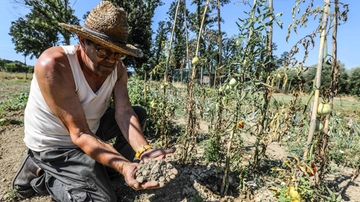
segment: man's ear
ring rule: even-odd
[[[79,36],[78,37],[81,49],[82,48],[85,52],[85,39],[83,37]]]

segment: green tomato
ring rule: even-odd
[[[229,85],[232,87],[234,87],[236,85],[237,81],[235,78],[233,78],[229,81]]]
[[[321,116],[323,116],[331,113],[332,110],[330,105],[327,103],[319,103],[317,110],[317,113]]]
[[[316,120],[316,124],[315,131],[318,132],[322,130],[323,130],[324,126],[322,122],[318,120]]]
[[[195,65],[197,65],[199,61],[199,59],[196,55],[192,60],[192,64]]]
[[[227,93],[227,94],[231,92],[232,88],[230,85],[226,85],[225,88],[225,93]]]

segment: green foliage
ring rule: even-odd
[[[357,145],[360,145],[360,138],[358,134],[360,133],[360,127],[357,122],[354,121],[350,118],[336,116],[331,119],[329,124],[331,127],[330,135],[329,151],[330,159],[335,163],[342,166],[347,166],[355,168],[360,166],[360,157],[358,156],[360,149]]]
[[[11,73],[18,72],[23,72],[32,73],[34,68],[33,66],[30,66],[23,63],[19,61],[15,61],[5,60],[0,59],[0,71],[7,72],[13,72]]]
[[[0,102],[0,127],[1,125],[12,124],[22,124],[23,121],[21,116],[21,120],[16,119],[12,116],[13,112],[17,113],[15,112],[22,110],[26,107],[26,105],[28,98],[28,93],[22,93],[18,94],[10,94],[11,98],[7,100],[1,101]]]
[[[30,60],[34,57],[38,58],[43,51],[48,48],[54,45],[58,39],[56,33],[49,29],[39,27],[43,25],[36,25],[37,21],[29,20],[32,16],[29,14],[24,18],[20,18],[16,21],[13,21],[9,33],[12,37],[12,42],[14,43],[16,52],[19,53],[23,53],[24,56],[30,56]],[[44,40],[37,40],[41,38]]]
[[[352,69],[350,73],[349,80],[349,92],[353,95],[360,97],[360,67],[355,67],[357,68]]]
[[[195,195],[193,198],[193,202],[202,202],[205,200],[199,195]]]
[[[286,93],[292,92],[292,90],[294,90],[302,92],[304,91],[303,86],[305,82],[305,77],[304,79],[303,73],[299,73],[294,69],[282,68],[278,68],[273,74],[273,85],[276,86],[279,92]]]
[[[22,109],[23,109],[27,106],[26,105],[28,98],[28,93],[23,93],[19,94],[12,94],[11,97],[13,98],[5,101],[1,101],[0,104],[0,108],[3,110],[12,111],[16,111]]]
[[[167,23],[167,30],[172,30],[173,26],[174,26],[174,36],[172,48],[171,53],[172,57],[171,62],[172,60],[172,64],[168,64],[170,65],[175,69],[180,69],[183,64],[183,60],[186,56],[186,32],[184,32],[184,26],[185,18],[189,13],[190,12],[186,9],[185,11],[185,2],[181,1],[179,6],[178,11],[176,18],[176,24],[174,25],[175,16],[176,11],[177,3],[176,1],[173,1],[170,6],[169,11],[166,13],[169,15],[169,19]]]
[[[338,91],[336,91],[340,94],[346,94],[348,91],[349,82],[350,82],[350,86],[356,82],[357,82],[357,80],[353,81],[352,82],[351,77],[348,82],[348,75],[344,67],[344,65],[341,65],[339,69],[339,75],[337,75],[338,81]],[[309,67],[307,71],[303,74],[305,81],[305,93],[309,93],[313,90],[313,86],[317,68],[317,66],[315,65]],[[323,66],[321,78],[321,86],[326,89],[329,89],[331,85],[332,76],[331,69],[331,65],[324,63]],[[355,77],[354,77],[353,79],[360,79]],[[322,91],[323,93],[326,91]],[[352,89],[354,88],[349,88]]]
[[[15,199],[16,198],[16,194],[18,187],[16,186],[15,188],[10,190],[9,192],[8,190],[8,197],[11,199]]]
[[[165,21],[160,21],[158,24],[158,29],[157,29],[153,47],[151,53],[152,51],[154,53],[153,57],[150,58],[149,63],[149,67],[145,66],[143,74],[147,73],[150,71],[151,78],[155,80],[159,80],[159,79],[163,78],[163,75],[165,68],[162,67],[166,65],[166,40],[167,42],[166,35],[167,35],[169,31],[165,26]]]
[[[215,136],[207,141],[207,146],[205,149],[205,157],[208,162],[216,162],[220,161],[223,156],[223,154],[222,150],[223,146],[220,140],[221,140],[220,137],[222,136],[218,135],[215,135]]]
[[[283,186],[277,194],[276,192],[276,196],[278,200],[276,201],[281,202],[292,202],[292,201],[288,196],[288,188],[284,186],[284,188]]]
[[[63,0],[59,1],[55,0],[21,0],[21,2],[30,9],[30,12],[23,17],[11,22],[10,32],[8,34],[12,36],[12,42],[14,43],[16,52],[21,53],[25,56],[30,56],[30,59],[39,57],[42,52],[48,48],[57,45],[59,42],[59,34],[64,38],[63,44],[70,44],[70,32],[63,29],[58,25],[59,22],[73,24],[79,24],[79,19],[73,15],[74,11],[70,6],[69,0]]]
[[[136,72],[142,75],[150,70],[150,67],[146,65],[145,73],[140,71],[143,70],[144,64],[147,64],[149,59],[153,54],[150,50],[152,46],[152,32],[153,32],[151,28],[152,24],[152,19],[154,15],[155,9],[164,3],[160,0],[126,0],[122,1],[116,0],[110,0],[115,6],[124,8],[127,14],[127,21],[129,25],[129,30],[128,43],[134,44],[143,51],[144,55],[142,58],[127,57],[123,62],[128,66],[132,66]],[[141,13],[141,15],[138,14]]]
[[[317,198],[315,195],[313,187],[311,187],[309,180],[307,177],[300,177],[299,186],[298,184],[299,193],[302,199],[306,201],[308,201]]]
[[[146,133],[148,136],[157,137],[155,138],[163,137],[161,138],[169,137],[169,139],[163,141],[169,141],[174,137],[174,133],[178,133],[178,129],[174,125],[171,120],[175,114],[175,109],[179,108],[183,108],[183,101],[176,94],[178,93],[174,87],[170,83],[165,83],[161,84],[156,82],[145,82],[136,77],[131,77],[128,84],[129,94],[130,100],[133,105],[139,105],[145,107],[147,111],[148,117],[147,122]]]

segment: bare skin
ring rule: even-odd
[[[115,169],[123,175],[127,184],[135,190],[159,188],[158,182],[147,182],[143,184],[139,184],[135,178],[135,174],[137,163],[130,162],[121,155],[110,145],[100,139],[92,133],[86,121],[85,115],[78,97],[75,91],[75,84],[70,66],[66,55],[64,51],[61,47],[52,47],[45,51],[40,57],[35,65],[35,75],[38,81],[41,92],[47,104],[51,110],[62,122],[68,131],[74,144],[78,146],[88,155],[95,160],[104,165],[109,166]],[[148,144],[142,133],[141,127],[136,115],[130,103],[127,88],[127,75],[126,68],[121,61],[115,61],[113,54],[106,58],[99,58],[92,44],[85,44],[83,38],[79,37],[80,45],[77,45],[77,56],[83,72],[88,83],[92,90],[96,92],[115,68],[118,73],[118,79],[115,85],[114,91],[115,111],[115,118],[124,136],[135,152],[143,146]],[[175,151],[175,149],[159,149],[155,150],[149,149],[141,155],[141,159],[160,158],[164,159],[166,155]]]

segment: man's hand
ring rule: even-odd
[[[160,186],[159,182],[155,181],[145,182],[140,184],[136,179],[136,169],[139,164],[137,163],[128,162],[124,164],[122,173],[128,186],[135,190],[152,189],[160,188]]]
[[[167,154],[174,153],[176,149],[174,148],[170,148],[168,149],[151,149],[147,150],[140,156],[140,160],[144,160],[145,161],[149,159],[165,159]]]
[[[163,182],[162,184],[157,181],[147,181],[143,183],[139,183],[136,179],[136,170],[139,165],[138,163],[128,162],[126,162],[122,167],[122,173],[128,186],[135,190],[152,189],[163,187],[164,186]],[[144,152],[140,157],[141,160],[146,161],[150,159],[165,159],[166,155],[172,153],[174,153],[176,149],[175,148],[171,148],[169,149],[150,149]]]

